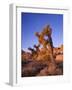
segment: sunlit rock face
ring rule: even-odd
[[[55,59],[57,63],[62,62],[63,62],[63,55],[57,55]]]
[[[24,60],[28,60],[32,58],[31,55],[31,53],[27,52],[26,52],[22,50],[22,55],[21,53],[22,62]]]
[[[61,45],[61,46],[53,49],[54,51],[53,52],[55,57],[55,61],[58,63],[63,62],[63,45]]]

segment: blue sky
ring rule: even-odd
[[[63,45],[63,15],[61,14],[44,14],[40,13],[42,14],[38,13],[26,13],[22,12],[21,15],[21,49],[25,50],[26,52],[28,47],[32,47],[32,49],[34,44],[38,44],[38,41],[36,35],[35,37],[35,32],[41,32],[44,27],[49,24],[51,26],[52,30],[52,35],[53,43],[54,47],[57,47],[61,45],[62,43]]]

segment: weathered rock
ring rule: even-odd
[[[23,65],[25,66],[22,66],[22,77],[32,76],[36,76],[40,71],[41,70],[47,66],[47,65],[41,62],[35,61],[31,61],[33,62],[29,62]]]
[[[54,55],[62,54],[63,56],[63,45],[61,45],[61,46],[53,48],[53,51]]]
[[[49,66],[46,67],[40,71],[37,75],[38,76],[45,76],[52,75],[50,76],[55,75],[63,75],[63,70],[60,68],[51,63],[50,62]]]
[[[47,76],[48,74],[48,68],[47,67],[43,69],[40,71],[41,72],[36,75],[38,76]]]
[[[22,61],[24,60],[28,60],[31,59],[31,54],[28,52],[23,51],[25,52],[21,55]]]
[[[63,62],[63,55],[59,54],[60,55],[57,55],[55,60],[58,64],[59,63]]]

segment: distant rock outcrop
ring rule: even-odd
[[[22,54],[21,55],[22,61],[31,59],[32,57],[31,58],[31,53],[27,52],[26,52],[22,50]]]

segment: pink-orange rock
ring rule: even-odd
[[[55,61],[58,63],[63,62],[63,55],[59,54],[61,55],[57,55]]]
[[[24,54],[23,52],[21,56],[22,60],[22,61],[24,60],[28,60],[31,59],[31,54],[28,52],[24,52]]]
[[[63,54],[63,45],[61,45],[61,46],[53,48],[53,51],[54,55]]]
[[[41,72],[36,75],[38,76],[46,76],[48,73],[48,68],[47,67],[43,69],[40,71]]]

